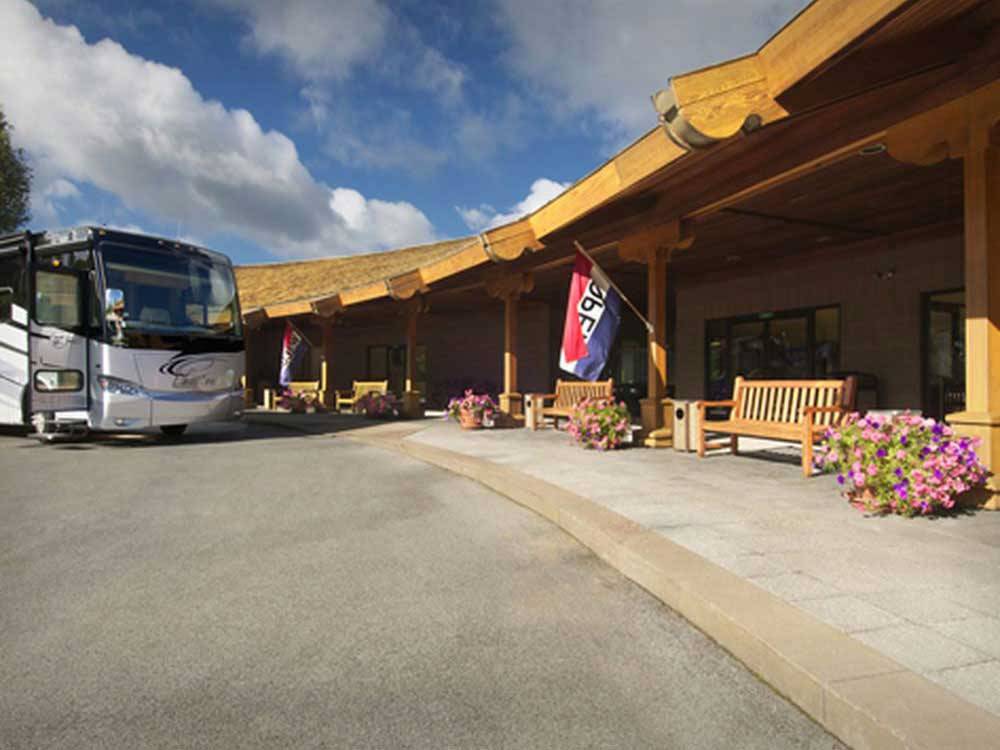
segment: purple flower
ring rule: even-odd
[[[837,480],[838,484],[843,485],[845,482],[845,478],[843,474],[838,474],[837,476]]]
[[[887,455],[887,451],[883,448],[880,447],[877,451],[876,455],[880,458],[885,458]]]

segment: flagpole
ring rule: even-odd
[[[605,272],[600,267],[595,260],[584,248],[578,241],[574,240],[574,244],[579,252],[585,257],[599,270],[602,275],[615,290],[633,312],[642,322],[650,333],[654,333],[654,327],[649,321]]]
[[[297,332],[302,338],[311,348],[315,349],[316,347],[311,341],[290,319],[286,318],[286,322],[288,322],[289,326]]]

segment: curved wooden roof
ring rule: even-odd
[[[873,42],[935,28],[983,0],[815,0],[753,54],[673,78],[666,89],[653,97],[662,123],[529,216],[470,238],[378,254],[261,266],[247,266],[237,269],[244,311],[263,310],[268,317],[309,313],[331,315],[344,307],[381,298],[405,299],[447,277],[491,262],[512,261],[566,235],[584,216],[593,221],[598,211],[676,173],[688,181],[700,162],[698,152],[715,151],[715,146],[810,110],[844,96],[846,83],[829,79],[839,60]],[[285,282],[266,280],[273,275],[274,280],[285,274]],[[309,275],[328,277],[310,281]]]

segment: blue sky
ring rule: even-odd
[[[132,0],[1,0],[0,5],[0,104],[15,128],[14,141],[28,152],[35,170],[32,228],[99,223],[186,238],[228,253],[239,263],[367,252],[468,234],[529,212],[656,124],[649,96],[673,75],[753,51],[806,4],[803,0],[486,0],[481,2],[400,0]]]

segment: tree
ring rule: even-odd
[[[7,122],[2,110],[0,110],[0,233],[10,232],[27,223],[29,219],[29,210],[30,186],[32,173],[23,150],[13,146],[11,138],[12,125]]]

